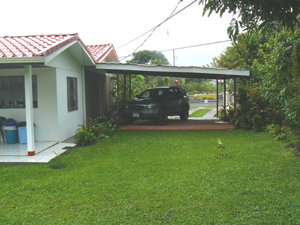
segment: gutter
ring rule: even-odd
[[[4,58],[0,58],[0,65],[9,65],[14,64],[12,65],[21,64],[27,64],[25,65],[32,64],[40,64],[44,65],[45,61],[45,58],[42,56],[37,56],[35,57],[14,57]]]

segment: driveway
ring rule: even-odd
[[[136,131],[167,130],[221,130],[236,129],[233,125],[229,123],[221,121],[214,116],[216,113],[216,109],[212,109],[211,111],[207,113],[204,117],[198,118],[194,117],[190,118],[186,121],[181,121],[178,116],[168,117],[168,124],[161,126],[150,120],[138,120],[133,123],[135,124],[120,126],[117,130],[132,131]],[[190,114],[197,110],[206,107],[198,107],[200,108],[190,110]]]

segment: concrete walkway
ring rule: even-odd
[[[189,117],[189,119],[198,120],[218,120],[218,118],[213,116],[216,114],[216,108],[212,108],[214,109],[210,109],[212,110],[210,111],[202,117]],[[190,115],[196,111],[200,109],[208,109],[205,107],[199,107],[195,109],[190,109],[189,111],[189,115]]]

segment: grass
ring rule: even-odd
[[[118,132],[116,137],[105,139],[93,146],[77,148],[60,157],[60,162],[68,166],[61,170],[49,169],[55,162],[39,165],[0,165],[0,224],[165,224],[300,224],[300,207],[299,158],[292,156],[284,146],[284,142],[274,141],[268,133],[256,133],[251,131],[231,130],[227,131],[194,132],[190,131],[132,132]],[[217,137],[222,140],[226,157],[218,157],[222,150],[218,148]]]
[[[202,117],[210,111],[212,110],[210,109],[200,109],[196,111],[189,116],[190,117]]]

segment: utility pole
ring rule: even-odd
[[[175,66],[175,49],[173,49],[173,66]],[[166,35],[169,36],[170,34],[170,30],[168,29],[166,29]],[[174,76],[174,86],[176,86],[176,79]]]

